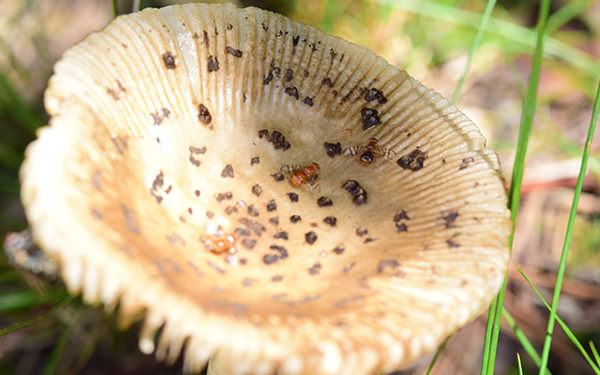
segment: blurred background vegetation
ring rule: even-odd
[[[6,238],[4,254],[0,253],[0,330],[41,315],[69,297],[53,270],[35,251],[24,251],[23,237],[6,236],[26,229],[27,224],[19,198],[18,170],[27,144],[35,139],[35,130],[49,121],[43,107],[43,90],[61,53],[91,32],[99,30],[114,17],[111,0],[0,0],[0,238]],[[588,0],[553,0],[538,96],[537,109],[530,146],[511,264],[518,264],[544,295],[550,301],[560,256],[583,146],[592,111],[593,96],[600,76],[600,3]],[[369,48],[450,99],[461,74],[486,3],[481,0],[412,1],[404,0],[239,0],[238,6],[254,5],[283,14]],[[79,299],[68,299],[66,305],[34,325],[0,337],[0,374],[180,374],[181,363],[169,368],[137,350],[137,326],[123,334],[116,329],[115,319],[98,308],[85,307]],[[535,29],[539,1],[502,0],[497,3],[456,105],[481,128],[491,147],[499,153],[508,180],[513,163],[522,103],[535,45]],[[592,341],[600,348],[600,138],[596,136],[578,210],[559,313],[583,344]],[[505,306],[539,352],[545,334],[548,311],[520,275],[510,269]],[[479,374],[485,326],[483,315],[453,336],[432,372],[439,374]],[[592,374],[592,370],[558,327],[554,337],[549,367],[553,374]],[[511,328],[503,326],[496,361],[496,374],[518,374],[516,354],[520,352],[526,375],[538,371],[519,345]],[[431,356],[401,373],[424,374]],[[168,6],[176,1],[141,1],[140,8]],[[133,1],[119,1],[119,14],[131,12]]]

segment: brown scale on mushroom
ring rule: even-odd
[[[175,69],[176,67],[175,59],[171,52],[169,50],[162,55],[162,58],[166,68],[169,69]]]
[[[35,241],[62,266],[61,275],[72,295],[82,293],[85,303],[118,306],[122,321],[130,324],[144,312],[146,320],[140,333],[140,349],[173,363],[183,350],[185,371],[199,373],[211,355],[224,372],[361,375],[393,371],[436,349],[438,344],[485,308],[501,283],[508,260],[507,242],[511,227],[498,160],[472,122],[438,94],[368,50],[276,14],[254,8],[238,9],[231,5],[190,4],[140,12],[115,18],[107,27],[65,53],[49,83],[45,102],[53,124],[39,131],[40,138],[29,147],[22,169],[22,197]],[[394,161],[367,168],[349,157],[338,157],[344,149],[366,147],[373,137],[386,149],[371,148],[376,158],[397,152]],[[292,174],[317,164],[319,190],[293,184]],[[301,165],[301,170],[281,171],[283,165]],[[464,225],[460,220],[477,216],[477,224]],[[109,58],[105,50],[113,43],[117,43]]]

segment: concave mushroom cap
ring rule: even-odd
[[[272,13],[253,8],[198,4],[147,10],[115,19],[104,29],[67,51],[56,67],[44,100],[51,122],[28,149],[22,172],[22,198],[38,245],[59,261],[67,288],[91,304],[117,305],[124,326],[145,312],[139,348],[152,353],[155,333],[162,327],[156,356],[173,360],[184,350],[186,370],[198,371],[215,352],[223,368],[235,373],[328,374],[361,374],[393,370],[434,349],[448,335],[477,315],[490,301],[500,286],[509,256],[507,244],[511,226],[498,160],[475,125],[447,100],[365,48]],[[304,175],[313,184],[294,185],[290,179],[294,165],[305,167],[318,163],[317,179]],[[372,137],[378,140],[371,166],[358,161]],[[219,240],[232,246],[223,255],[210,250]]]

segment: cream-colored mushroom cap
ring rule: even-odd
[[[499,288],[507,265],[510,223],[498,160],[475,125],[447,100],[365,48],[272,13],[253,8],[198,4],[146,10],[119,18],[63,54],[46,91],[45,102],[51,120],[28,150],[22,171],[22,197],[36,242],[60,263],[65,283],[72,294],[82,293],[86,303],[117,306],[124,326],[145,312],[140,349],[173,361],[184,350],[186,370],[199,371],[213,353],[224,370],[237,374],[370,374],[376,371],[392,371],[433,350],[446,337],[485,308]],[[163,327],[155,350],[154,335]]]

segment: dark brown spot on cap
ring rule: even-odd
[[[207,151],[206,147],[199,148],[192,146],[189,147],[190,155],[189,159],[191,163],[197,167],[201,164],[200,160],[197,159],[193,156],[199,154],[203,154]]]
[[[377,273],[382,273],[386,267],[389,267],[393,269],[398,267],[399,265],[399,263],[395,260],[382,260],[379,264],[377,269]]]
[[[267,205],[267,211],[270,212],[271,212],[277,209],[277,205],[274,199],[271,199]]]
[[[305,234],[305,239],[307,243],[312,245],[317,239],[317,234],[313,231],[311,231]]]
[[[333,82],[332,82],[331,78],[327,77],[322,80],[322,84],[323,84],[329,87],[329,88],[333,88],[334,86]]]
[[[284,231],[280,232],[279,232],[274,235],[274,238],[279,239],[289,240],[288,239],[288,233]]]
[[[299,35],[297,36],[292,38],[292,40],[293,46],[297,46],[299,42],[300,37]]]
[[[279,275],[275,276],[274,275],[271,279],[272,282],[279,282],[283,280],[283,276]]]
[[[397,234],[398,233],[407,232],[408,230],[407,225],[404,223],[396,223]]]
[[[445,221],[445,224],[444,222],[446,228],[452,228],[456,226],[453,224],[459,216],[459,214],[458,210],[449,210],[447,211],[443,211],[441,217],[441,219]]]
[[[269,220],[270,223],[275,226],[278,226],[279,222],[279,220],[278,216],[276,216],[270,219]]]
[[[259,211],[254,205],[250,205],[247,210],[248,214],[255,217],[259,216]]]
[[[340,244],[336,246],[332,251],[338,255],[342,254],[344,252],[345,248],[346,247],[342,244]]]
[[[253,186],[252,187],[252,193],[257,196],[259,196],[261,195],[263,190],[261,186],[262,185],[256,184]]]
[[[128,147],[127,135],[125,138],[118,136],[116,137],[111,137],[111,140],[114,145],[119,153],[120,155],[124,154],[124,152]]]
[[[234,49],[233,47],[229,46],[227,46],[226,49],[227,53],[228,53],[234,56],[239,58],[242,57],[243,54],[241,50]]]
[[[372,88],[365,93],[365,101],[369,102],[377,99],[377,103],[381,105],[387,102],[387,98],[383,95],[382,91]]]
[[[286,87],[285,89],[285,93],[290,96],[294,97],[297,101],[299,99],[299,95],[298,90],[296,87]]]
[[[162,171],[160,171],[160,173],[156,176],[154,180],[153,179],[152,187],[150,190],[151,193],[155,198],[158,204],[162,202],[163,198],[160,194],[159,190],[164,186],[164,175]]]
[[[121,206],[123,213],[125,217],[125,223],[128,230],[132,233],[138,235],[141,233],[140,229],[138,225],[137,219],[134,211],[132,210],[127,206],[123,204],[121,204]]]
[[[240,221],[239,222],[244,225],[258,236],[260,237],[261,235],[266,229],[260,222],[250,219],[246,218],[242,218],[238,220]]]
[[[458,247],[461,245],[453,241],[452,237],[451,239],[450,239],[446,241],[449,247]]]
[[[280,182],[284,180],[285,178],[283,174],[278,172],[270,176],[273,177],[276,182]]]
[[[368,235],[368,229],[365,227],[360,227],[356,229],[356,234],[361,237],[366,235],[367,233]]]
[[[292,193],[294,192],[287,194],[291,202],[298,202],[298,200],[299,198],[297,193]]]
[[[459,170],[465,169],[466,168],[473,163],[474,163],[474,158],[472,157],[468,157],[463,159],[460,168],[459,166]]]
[[[278,131],[273,131],[269,136],[269,132],[266,128],[258,132],[259,138],[265,138],[274,145],[274,149],[283,149],[283,151],[288,150],[291,146],[289,142],[282,133]]]
[[[228,200],[232,199],[233,196],[231,191],[230,191],[223,193],[219,193],[216,198],[217,202],[219,203],[223,201],[224,200]]]
[[[294,224],[300,221],[301,221],[301,216],[296,214],[290,217],[290,222]]]
[[[270,70],[265,78],[264,77],[263,83],[264,85],[268,85],[273,79],[274,78],[273,71],[274,70]]]
[[[226,165],[221,174],[221,177],[225,178],[229,177],[230,178],[234,178],[234,171],[232,165],[228,164],[229,165]]]
[[[208,57],[207,64],[207,68],[209,73],[220,70],[219,69],[219,64],[218,59],[216,56],[212,56],[212,55]]]
[[[203,31],[203,35],[204,43],[206,48],[209,48],[210,44],[209,38],[208,34],[206,30]]]
[[[167,69],[175,69],[176,67],[174,56],[170,53],[172,52],[165,52],[162,56],[163,61]]]
[[[275,254],[265,254],[263,258],[263,262],[268,265],[275,263],[276,263],[280,260],[280,256]]]
[[[398,222],[403,219],[410,220],[410,219],[407,214],[406,211],[402,210],[398,210],[395,215],[393,219],[393,221],[397,223]]]
[[[291,69],[287,69],[286,72],[285,77],[285,81],[288,82],[292,80],[293,78],[293,70]]]
[[[363,130],[366,131],[373,128],[374,127],[381,124],[381,121],[378,115],[378,111],[370,108],[363,108],[360,113],[360,116],[363,123]]]
[[[195,190],[195,193],[196,197],[199,197],[201,193],[200,190]]]
[[[336,227],[337,220],[336,217],[332,216],[327,216],[323,221],[327,224],[328,224],[332,227]]]
[[[255,164],[259,164],[260,162],[260,158],[258,157],[253,157],[251,160],[251,166],[253,166]]]
[[[342,151],[341,145],[339,142],[335,144],[331,143],[325,142],[324,147],[328,156],[332,158],[333,158],[337,155],[341,155]]]
[[[397,163],[400,167],[404,169],[408,169],[414,172],[419,170],[424,167],[424,162],[427,157],[427,153],[417,149],[406,155],[405,155],[398,159]]]
[[[313,98],[307,97],[306,96],[303,100],[303,103],[311,107],[314,105],[313,100]]]
[[[246,228],[236,228],[235,232],[239,235],[242,236],[247,236],[251,235],[251,231]]]
[[[210,125],[212,121],[212,117],[209,111],[203,104],[199,104],[198,107],[199,112],[198,113],[198,119],[205,125],[209,125],[209,129],[212,129],[212,125]]]
[[[333,203],[331,199],[325,196],[321,196],[323,197],[318,198],[317,203],[320,208],[329,207],[333,205]]]
[[[322,267],[320,263],[318,262],[316,262],[312,267],[308,269],[310,275],[314,275],[319,274],[320,270]]]
[[[93,216],[97,219],[102,220],[104,217],[104,215],[98,210],[94,208],[94,209],[91,210]]]
[[[245,247],[249,250],[253,249],[258,241],[255,241],[257,240],[244,238],[243,240],[242,238],[242,245]]]

